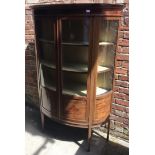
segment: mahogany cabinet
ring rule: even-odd
[[[78,4],[78,5],[65,4],[63,5],[53,5],[33,6],[33,12],[35,24],[36,50],[36,54],[38,85],[40,104],[40,108],[43,127],[44,125],[44,114],[55,121],[68,125],[76,127],[88,128],[88,140],[90,140],[92,128],[105,122],[108,120],[111,110],[115,63],[115,56],[117,48],[118,32],[123,5],[119,4]]]

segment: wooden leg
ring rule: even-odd
[[[110,119],[108,120],[108,124],[107,135],[107,139],[105,140],[109,141],[109,136],[110,124]]]
[[[87,151],[90,152],[90,148],[92,135],[92,128],[90,126],[88,129],[88,146]]]
[[[41,120],[42,130],[44,130],[44,124],[45,118],[43,117],[45,117],[43,113],[41,111]]]

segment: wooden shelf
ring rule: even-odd
[[[96,95],[100,95],[105,93],[109,90],[103,88],[97,87],[96,88]],[[87,94],[87,90],[82,90],[81,92],[85,94]]]
[[[60,44],[64,45],[68,45],[81,46],[88,46],[89,44],[89,42],[63,42]],[[99,42],[99,45],[104,45],[102,46],[109,45],[114,45],[114,43],[110,42]]]
[[[56,69],[56,65],[48,62],[44,60],[43,59],[40,63],[42,64],[40,65],[43,65],[52,69]]]
[[[87,65],[81,64],[76,65],[78,64],[65,64],[62,68],[63,71],[80,72],[79,73],[83,72],[87,72],[88,70],[88,69]],[[56,69],[56,66],[54,64],[47,62],[43,60],[39,63],[41,63],[41,65],[43,65],[52,69]]]
[[[88,68],[87,65],[83,64],[64,64],[64,66],[62,68],[63,72],[64,71],[76,72],[83,73],[81,72],[86,73],[88,72]],[[43,65],[52,69],[56,69],[56,65],[53,64],[43,60],[41,61],[41,65]],[[98,72],[104,72],[111,71],[111,69],[107,67],[99,66],[98,67]]]
[[[64,94],[76,96],[86,96],[86,93],[84,93],[81,91],[77,89],[78,90],[73,89],[75,90],[71,89],[73,90],[65,88],[62,90],[63,95]]]
[[[86,88],[86,83],[85,85],[77,82],[63,81],[62,93],[64,94],[76,96],[86,96],[86,93],[84,92],[82,92],[82,90],[86,90],[87,86]]]
[[[109,91],[108,90],[103,88],[97,87],[96,88],[96,95],[100,95],[105,93]]]
[[[64,64],[64,66],[62,68],[63,71],[67,71],[76,72],[82,73],[80,72],[88,72],[88,68],[87,65],[83,64]]]
[[[99,45],[103,46],[110,45],[114,45],[114,43],[110,42],[99,42]]]
[[[87,42],[63,42],[60,44],[65,45],[78,46],[88,46],[90,44]]]
[[[41,86],[45,88],[47,88],[51,90],[56,91],[56,81],[53,82],[55,83],[51,83],[54,81],[49,80],[51,79],[46,79],[44,78],[42,66],[39,66],[42,68],[40,68],[41,82]],[[48,64],[47,62],[46,64]],[[48,67],[48,66],[47,65],[47,67]]]
[[[45,83],[47,84],[42,84],[42,87],[47,88],[50,90],[55,91],[56,91],[56,87],[51,85],[52,84],[49,84]]]
[[[87,95],[87,91],[84,85],[83,86],[81,85],[77,86],[75,86],[70,89],[71,88],[64,88],[62,92],[64,94],[76,96],[86,96]],[[96,95],[100,95],[105,93],[109,91],[106,89],[97,87],[96,90]],[[73,86],[72,83],[71,86]]]
[[[49,43],[51,44],[52,43],[53,45],[54,41],[47,40],[45,39],[40,38],[38,39],[40,42]]]
[[[111,68],[100,66],[98,66],[97,70],[100,74],[100,72],[104,72],[111,71]]]
[[[71,90],[68,86],[68,89],[67,87],[62,90],[62,94],[64,94],[76,96],[86,96],[87,94],[87,90],[83,88],[85,87],[81,85],[77,86],[79,87],[74,87],[74,89],[72,88]],[[96,90],[96,95],[100,95],[105,93],[109,91],[106,89],[97,87]],[[42,87],[47,88],[53,91],[56,91],[56,87],[51,85],[52,84],[49,84],[45,83],[47,84],[42,84]]]
[[[81,64],[65,64],[62,68],[63,71],[69,71],[83,73],[81,72],[87,73],[88,72],[88,68],[87,65]],[[104,72],[111,71],[111,69],[107,67],[99,66],[98,65],[98,70],[96,71],[100,72]]]

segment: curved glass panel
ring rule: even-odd
[[[112,82],[113,84],[112,78],[113,80],[114,61],[116,46],[117,37],[118,25],[118,21],[116,20],[105,20],[101,18],[100,17],[99,34],[99,42],[98,47],[99,45],[98,52],[97,63],[98,67],[97,82],[96,95],[100,95],[112,89]]]

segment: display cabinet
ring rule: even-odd
[[[115,57],[117,48],[118,32],[123,5],[103,4],[81,4],[71,5],[65,4],[63,5],[55,5],[33,6],[33,12],[35,24],[36,50],[36,60],[40,106],[42,126],[44,128],[44,116],[46,116],[57,122],[75,127],[88,128],[88,139],[90,143],[91,138],[92,128],[110,121],[109,118],[111,110],[113,87],[115,64]],[[108,126],[108,136],[109,134],[109,124]]]

